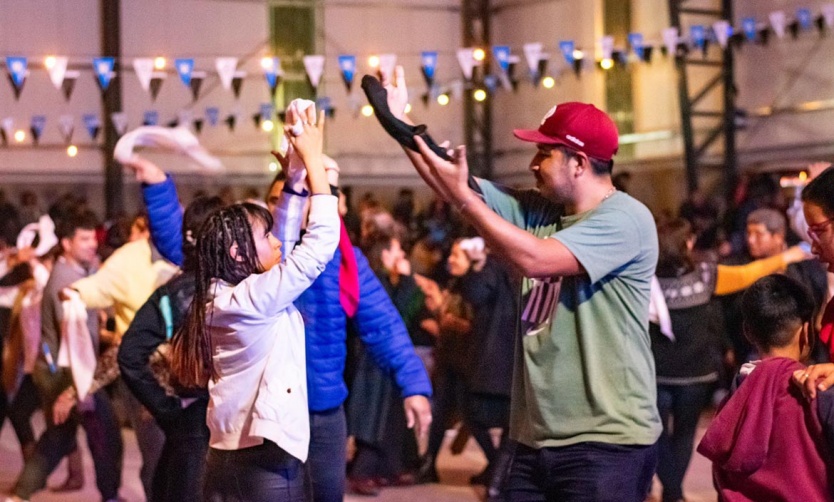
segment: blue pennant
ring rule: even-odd
[[[575,42],[572,40],[565,40],[559,42],[559,47],[562,54],[564,58],[568,64],[573,64],[575,59],[574,56],[575,46]]]
[[[801,28],[804,30],[810,29],[812,25],[812,18],[811,11],[807,8],[801,8],[797,10],[797,19]]]
[[[25,80],[27,71],[27,57],[22,57],[10,56],[6,58],[6,65],[12,78],[15,87],[20,88],[23,84]]]
[[[742,19],[742,26],[744,33],[746,37],[749,42],[755,42],[757,34],[756,23],[757,25],[755,18],[751,17],[746,17]]]
[[[152,126],[157,125],[159,120],[159,115],[157,111],[153,110],[148,111],[144,112],[144,116],[143,125]]]
[[[703,25],[693,25],[690,29],[690,34],[694,45],[699,48],[703,48],[705,44],[706,36],[705,29]]]
[[[354,79],[356,68],[356,55],[340,55],[338,58],[338,62],[345,84],[349,89]]]
[[[643,59],[644,53],[643,34],[634,32],[628,34],[628,41],[629,45],[635,54],[638,58]]]
[[[426,78],[433,79],[435,76],[435,72],[438,60],[438,53],[435,51],[423,51],[421,55],[421,66]]]
[[[265,121],[267,120],[271,120],[273,114],[274,108],[273,104],[269,103],[262,103],[260,106],[260,114],[261,120]]]
[[[180,77],[182,81],[185,85],[190,87],[193,69],[194,69],[194,59],[190,58],[184,58],[180,59],[175,59],[175,66],[176,70]]]
[[[82,118],[89,135],[94,140],[96,139],[100,131],[101,125],[98,115],[94,114],[84,114]]]
[[[30,126],[34,137],[39,138],[46,124],[46,115],[34,115],[32,117]]]
[[[104,91],[108,88],[113,76],[113,70],[115,63],[115,59],[112,57],[99,57],[93,59],[93,69],[98,79],[102,91]]]
[[[511,51],[509,46],[505,46],[493,46],[493,54],[495,59],[498,63],[500,67],[503,72],[507,72],[509,68]]]
[[[215,107],[206,107],[205,114],[206,118],[211,126],[216,126],[219,120],[219,108]]]
[[[269,66],[265,68],[265,77],[268,83],[270,89],[274,89],[277,87],[278,81],[279,68],[281,67],[280,58],[272,57]]]

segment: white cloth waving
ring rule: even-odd
[[[70,368],[77,393],[79,402],[84,401],[92,384],[97,362],[97,356],[91,335],[87,326],[87,312],[86,307],[77,292],[65,288],[64,293],[70,298],[62,302],[63,318],[61,324],[61,342],[58,357],[58,366]]]

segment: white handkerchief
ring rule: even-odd
[[[136,147],[144,147],[169,150],[187,155],[205,169],[214,172],[223,170],[223,166],[219,159],[211,154],[203,147],[199,143],[198,139],[185,127],[168,128],[159,126],[142,126],[124,135],[118,142],[114,150],[114,158],[118,161],[124,163],[130,159]]]

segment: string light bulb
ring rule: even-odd
[[[584,53],[583,51],[579,49],[575,49],[572,54],[574,59],[576,60],[580,60],[584,58]]]
[[[57,61],[55,56],[47,56],[44,61],[44,64],[47,69],[51,69],[55,66]]]
[[[368,64],[371,68],[375,68],[379,67],[380,63],[380,59],[379,56],[375,55],[371,55],[368,59]]]
[[[547,76],[542,79],[542,86],[547,89],[552,89],[555,85],[555,80],[552,76]]]
[[[157,70],[161,70],[165,69],[167,62],[165,58],[160,56],[159,56],[154,59],[154,68]]]
[[[437,103],[441,106],[445,106],[449,104],[450,100],[450,98],[448,94],[444,93],[437,96]]]
[[[78,152],[78,147],[74,145],[69,145],[67,148],[67,155],[71,158],[73,158],[77,156]]]
[[[24,130],[19,129],[14,133],[14,137],[15,141],[19,143],[23,142],[26,138],[26,134]]]
[[[480,48],[476,48],[473,52],[473,59],[476,61],[484,61],[486,55],[484,50]]]
[[[273,58],[269,57],[263,57],[261,60],[261,65],[262,69],[267,70],[268,70],[272,69],[273,65]]]
[[[412,108],[413,107],[409,104],[411,103],[407,103],[404,109],[404,113],[407,114],[411,112]]]
[[[274,161],[268,164],[268,168],[270,172],[276,172],[278,169],[278,163]]]
[[[604,70],[609,70],[614,67],[614,63],[613,59],[609,58],[605,58],[600,61],[600,67]]]
[[[487,97],[487,94],[485,90],[481,89],[476,89],[473,94],[473,97],[476,101],[481,102],[485,101]]]
[[[370,117],[374,114],[372,105],[365,104],[361,109],[361,114],[366,117]]]
[[[273,121],[271,120],[265,120],[261,122],[261,129],[265,132],[272,132],[274,129],[275,125]]]

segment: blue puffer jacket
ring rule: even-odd
[[[307,359],[308,403],[310,411],[317,412],[336,408],[344,402],[348,393],[343,377],[346,355],[346,316],[339,300],[339,274],[341,253],[338,249],[323,272],[294,304],[304,317]],[[360,250],[354,247],[359,276],[360,294],[358,309],[354,319],[363,343],[379,366],[387,372],[393,373],[403,396],[420,395],[430,396],[432,391],[426,371],[421,361],[416,355],[402,319]],[[160,253],[174,264],[181,265],[183,259],[181,231],[182,221],[182,209],[178,201],[173,180],[169,177],[164,183],[143,186],[143,195],[148,212],[149,223],[153,241]]]

